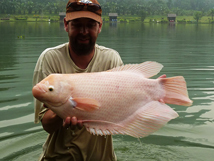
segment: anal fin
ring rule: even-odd
[[[171,108],[167,105],[158,101],[152,101],[140,108],[131,115],[123,120],[119,122],[115,123],[115,122],[100,120],[82,120],[83,124],[90,133],[96,135],[112,135],[116,134],[129,135],[138,138],[144,137],[156,131],[166,124],[170,120],[175,118],[179,115]]]
[[[152,101],[142,107],[129,117],[125,120],[124,120],[123,124],[124,128],[125,126],[124,133],[137,138],[142,137],[148,136],[150,134],[156,131],[166,124],[170,120],[175,118],[178,117],[178,114],[171,108],[169,106],[158,101]]]

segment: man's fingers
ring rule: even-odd
[[[77,118],[76,117],[72,117],[71,120],[71,125],[77,125]]]
[[[77,118],[76,117],[72,117],[71,119],[71,123],[70,126],[71,130],[75,130],[77,123]]]
[[[76,117],[72,117],[71,119],[71,117],[67,117],[64,121],[63,123],[63,127],[65,128],[69,128],[69,126],[71,130],[75,130],[75,129],[77,126],[79,130],[80,129],[83,127],[82,121],[78,120],[77,119]]]
[[[71,123],[71,119],[72,118],[68,117],[64,120],[63,125],[63,127],[68,128],[69,128],[69,127]]]

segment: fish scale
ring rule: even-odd
[[[150,77],[159,73],[163,66],[156,62],[145,62],[141,64],[127,65],[104,72],[75,74],[52,74],[43,80],[34,87],[32,91],[35,98],[42,102],[63,119],[69,116],[71,117],[75,116],[80,120],[81,120],[88,131],[93,134],[101,135],[124,134],[136,137],[144,137],[157,130],[160,128],[172,119],[178,117],[178,114],[172,109],[166,103],[188,106],[192,105],[192,101],[189,99],[185,80],[182,76],[167,78],[163,76],[157,79],[149,79]],[[50,86],[55,88],[51,91],[49,91]]]

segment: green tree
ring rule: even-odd
[[[128,10],[130,15],[134,15],[136,10],[136,8],[134,4],[130,5]]]
[[[214,14],[214,9],[212,9],[208,12],[210,13],[208,14],[212,16],[212,20],[213,20]]]
[[[1,1],[0,2],[0,12],[1,14],[5,13],[6,7],[6,2],[3,0]]]
[[[44,5],[41,3],[35,3],[34,10],[36,14],[41,14],[44,9]]]
[[[57,14],[59,11],[59,5],[56,3],[54,3],[53,6],[54,8],[53,9],[55,14]]]
[[[141,15],[141,10],[147,11],[149,15],[165,15],[170,12],[173,12],[180,16],[183,15],[188,15],[186,16],[192,15],[196,11],[201,11],[205,14],[211,14],[210,11],[214,6],[214,0],[130,0],[98,0],[102,7],[103,15],[108,15],[109,12],[116,12],[120,15]],[[45,13],[56,14],[59,12],[65,11],[65,6],[68,0],[11,0],[0,0],[0,14],[12,14],[16,13],[21,14],[25,14],[26,11],[30,15],[34,10],[36,14],[40,14],[43,12]],[[213,20],[213,15],[212,18]]]
[[[197,22],[198,24],[199,18],[200,20],[203,16],[203,15],[201,11],[196,11],[193,16],[193,17]]]
[[[170,10],[172,7],[172,3],[173,5],[172,0],[168,0],[167,5]]]
[[[65,12],[66,10],[65,4],[67,3],[63,3],[60,1],[61,2],[57,2],[57,4],[59,12]]]
[[[109,3],[111,7],[110,6],[110,11],[111,13],[115,13],[117,10],[117,3],[113,2]]]
[[[32,13],[34,6],[34,2],[30,1],[29,0],[26,4],[26,9],[27,7],[28,14],[32,14]]]
[[[105,3],[102,7],[103,15],[108,15],[109,12],[110,14],[110,5],[108,1],[107,3]]]
[[[21,2],[17,2],[16,13],[21,14],[22,9]]]
[[[141,10],[140,15],[142,23],[145,19],[148,13],[149,12],[147,12],[143,10]]]
[[[23,14],[25,14],[27,9],[27,5],[26,2],[22,2],[24,3],[20,3],[21,8],[23,12]]]

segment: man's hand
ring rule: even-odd
[[[63,127],[68,128],[70,127],[72,131],[73,130],[77,127],[79,129],[81,129],[83,126],[82,121],[78,120],[77,119],[76,117],[72,117],[71,119],[71,117],[67,117],[63,122]]]
[[[81,129],[83,126],[82,121],[76,119],[78,118],[74,117],[68,117],[64,120],[62,119],[51,110],[49,109],[44,115],[42,121],[42,125],[45,131],[51,134],[52,133],[59,129],[62,126],[66,128],[70,128],[69,127],[73,130],[77,127],[79,129]],[[45,107],[47,108],[48,107],[44,105],[44,107]]]

